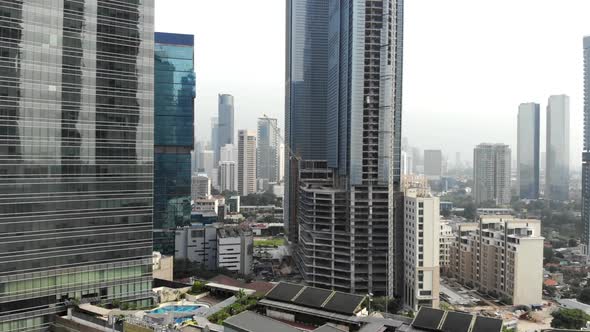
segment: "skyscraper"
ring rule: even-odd
[[[424,150],[424,175],[429,179],[437,180],[441,178],[442,174],[443,164],[442,150]]]
[[[508,205],[511,200],[511,150],[509,146],[502,144],[492,144],[483,143],[474,148],[474,194],[476,206],[484,203],[493,202],[496,206]]]
[[[174,231],[176,227],[183,226],[190,223],[191,213],[191,151],[194,147],[194,109],[195,87],[194,58],[194,35],[188,35],[158,32],[155,36],[155,115],[154,150],[154,250],[167,255],[174,255]]]
[[[538,199],[539,195],[539,180],[540,164],[539,160],[540,154],[540,105],[535,103],[524,103],[519,105],[517,128],[517,172],[519,196],[522,199]]]
[[[583,38],[584,75],[584,141],[582,155],[582,222],[584,226],[584,230],[582,234],[582,242],[585,254],[589,254],[590,248],[590,35]]]
[[[269,182],[277,182],[279,175],[278,169],[279,163],[279,136],[277,123],[277,119],[267,118],[258,118],[257,135],[257,178],[266,180]]]
[[[547,125],[546,142],[546,164],[545,198],[551,200],[565,201],[569,199],[569,182],[570,134],[569,97],[565,95],[555,95],[549,97],[546,121]]]
[[[392,296],[395,291],[401,291],[403,274],[403,198],[400,191],[402,36],[403,2],[394,0],[372,1],[357,0],[323,1],[288,1],[287,90],[287,145],[296,157],[290,159],[291,165],[297,158],[302,160],[297,167],[286,168],[291,172],[287,191],[291,222],[295,205],[299,238],[294,258],[306,282],[312,285],[361,293],[372,293]],[[298,82],[307,87],[316,84],[328,87],[325,91],[320,88],[309,92],[317,102],[313,114],[304,108],[309,101],[303,93],[308,90],[296,91]],[[304,82],[297,81],[315,66],[318,72],[310,72]],[[326,138],[321,136],[322,128],[315,130],[320,125],[325,127]],[[295,110],[296,105],[302,105],[303,110]],[[298,189],[294,197],[293,188]],[[290,227],[289,232],[297,231]]]
[[[309,160],[326,160],[326,143],[328,59],[328,1],[322,0],[287,0],[286,12],[286,72],[285,101],[285,143],[286,147],[285,166],[284,221],[289,239],[296,244],[298,240],[297,208],[298,182],[298,159]]]
[[[234,144],[234,97],[229,94],[220,94],[218,97],[218,111],[217,134],[217,140],[212,148],[214,152],[214,162],[216,166],[219,159],[220,148],[227,144]]]
[[[48,331],[53,314],[64,312],[67,300],[78,299],[83,302],[96,297],[108,302],[113,300],[132,301],[142,306],[150,303],[152,274],[153,93],[153,39],[153,1],[121,2],[94,0],[84,2],[66,0],[62,1],[5,1],[0,4],[1,65],[0,126],[0,324],[1,331]]]
[[[220,146],[218,142],[219,138],[219,118],[217,117],[212,117],[211,120],[211,150],[215,152],[219,150],[223,145]],[[217,162],[217,160],[214,161]]]
[[[248,130],[238,130],[238,191],[240,195],[244,196],[256,192],[256,133]]]

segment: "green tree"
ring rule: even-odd
[[[198,280],[194,282],[191,288],[191,293],[194,294],[199,294],[203,292],[204,288],[204,283]]]
[[[590,288],[585,288],[584,287],[577,298],[578,300],[579,301],[586,304],[590,304]]]
[[[577,309],[561,309],[552,313],[553,319],[551,323],[551,327],[558,328],[573,329],[578,330],[586,326],[586,322],[590,320],[590,316],[581,310]]]
[[[543,250],[543,256],[546,261],[547,262],[552,261],[554,258],[554,252],[552,248],[546,248],[546,246]]]

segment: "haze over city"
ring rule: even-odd
[[[571,169],[580,169],[582,132],[583,108],[582,59],[581,42],[584,32],[590,31],[590,22],[585,15],[590,9],[590,2],[583,0],[560,1],[558,5],[550,0],[489,1],[449,0],[417,0],[405,2],[403,116],[403,134],[411,144],[424,149],[441,149],[454,161],[455,152],[460,152],[464,161],[472,162],[473,146],[481,142],[506,143],[516,152],[516,120],[519,103],[536,102],[541,104],[543,129],[548,96],[554,94],[568,94],[571,99]],[[208,141],[210,133],[210,118],[217,115],[217,93],[232,93],[236,99],[236,122],[242,128],[255,128],[257,118],[264,113],[279,120],[279,126],[284,129],[284,50],[285,2],[275,0],[255,0],[246,2],[239,0],[196,1],[192,0],[156,0],[156,30],[195,33],[195,66],[198,79],[196,105],[198,139]],[[251,19],[263,13],[265,19]],[[545,142],[542,134],[541,147],[543,152]]]

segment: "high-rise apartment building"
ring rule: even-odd
[[[500,144],[491,144],[483,143],[474,148],[474,195],[476,205],[481,205],[482,203],[491,202],[496,205],[500,206],[509,204],[511,200],[511,150],[508,145]]]
[[[221,147],[219,143],[219,118],[217,117],[212,117],[211,120],[211,149],[215,154],[216,152],[214,151],[218,151]],[[213,161],[217,162],[217,158]]]
[[[455,237],[453,233],[452,226],[446,221],[441,221],[440,224],[439,251],[440,255],[439,260],[440,271],[441,275],[447,275],[450,269],[450,249],[454,242],[455,241]]]
[[[277,182],[279,177],[279,135],[277,123],[277,119],[269,118],[258,118],[257,135],[257,179],[263,179],[269,182]]]
[[[211,195],[211,187],[212,183],[210,178],[204,173],[200,173],[192,176],[192,182],[191,197],[193,200],[201,198],[209,198]]]
[[[215,165],[214,164],[214,151],[210,150],[202,150],[201,153],[200,164],[201,162],[200,169],[209,176],[210,179],[212,179],[214,172]]]
[[[227,144],[234,144],[234,97],[229,94],[220,94],[218,97],[218,111],[217,134],[217,138],[216,145],[212,147],[214,154],[214,159],[215,165],[219,160],[220,148]]]
[[[220,191],[224,191],[237,192],[238,190],[237,167],[237,163],[233,161],[220,161],[218,166],[219,182]]]
[[[240,195],[244,196],[256,192],[256,133],[248,130],[238,130],[238,191]]]
[[[581,192],[582,196],[582,222],[584,226],[584,229],[582,233],[582,242],[585,254],[590,253],[590,35],[583,38],[584,75],[584,139],[582,155],[582,188]]]
[[[541,224],[539,220],[529,219],[516,219],[511,216],[482,216],[477,223],[462,224],[458,225],[457,240],[451,248],[451,276],[457,279],[460,283],[505,300],[509,300],[515,305],[529,305],[541,303],[542,299],[543,271],[543,245],[544,239],[541,235]]]
[[[49,331],[53,315],[65,312],[67,303],[75,299],[86,302],[96,298],[107,302],[118,300],[143,306],[151,302],[152,262],[153,124],[154,42],[153,1],[46,1],[4,1],[0,3],[0,61],[2,70],[0,89],[0,262],[0,331]]]
[[[293,154],[286,169],[290,172],[286,185],[286,219],[293,242],[298,242],[294,258],[305,280],[311,285],[361,293],[371,293],[391,296],[403,288],[403,200],[400,191],[401,111],[403,1],[389,0],[374,1],[354,0],[330,1],[292,0],[287,3],[287,60],[286,143]],[[319,213],[325,209],[335,208],[331,214]],[[319,185],[316,176],[325,180],[325,184]]]
[[[546,140],[546,164],[545,198],[550,200],[567,201],[569,198],[569,180],[570,144],[570,126],[569,103],[569,97],[565,95],[555,95],[549,97],[546,121],[547,127]]]
[[[191,151],[194,147],[194,109],[195,87],[194,58],[194,35],[188,35],[156,32],[155,37],[155,83],[154,96],[155,100],[154,161],[154,250],[166,255],[174,255],[174,228],[190,223],[191,211],[190,207],[191,193]]]
[[[438,197],[433,197],[427,190],[419,189],[411,189],[405,192],[404,225],[404,299],[404,304],[414,310],[418,310],[422,306],[438,308],[439,304],[440,282],[439,248],[440,238],[440,202]]]
[[[429,179],[436,180],[440,179],[442,175],[443,165],[443,159],[441,150],[424,150],[424,175]]]
[[[538,199],[539,195],[539,184],[540,164],[539,160],[540,154],[540,105],[535,103],[524,103],[519,105],[517,127],[517,173],[519,196],[522,199]]]

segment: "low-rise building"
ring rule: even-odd
[[[543,271],[543,243],[544,239],[541,235],[541,224],[539,220],[531,219],[517,219],[512,216],[480,216],[478,223],[463,224],[458,226],[457,240],[451,248],[451,274],[460,282],[496,297],[511,301],[515,305],[529,305],[541,303],[542,297]]]
[[[221,268],[225,268],[243,275],[249,274],[252,268],[253,244],[252,232],[249,230],[243,230],[236,227],[226,227],[216,223],[214,224],[193,224],[189,226],[177,229],[175,237],[175,258],[180,259],[187,259],[194,263],[199,264],[210,270],[215,270]]]
[[[438,197],[433,197],[426,189],[410,189],[405,193],[404,251],[405,281],[404,290],[404,304],[415,310],[423,306],[438,308],[439,304],[440,283],[439,254],[440,220],[440,205]]]

